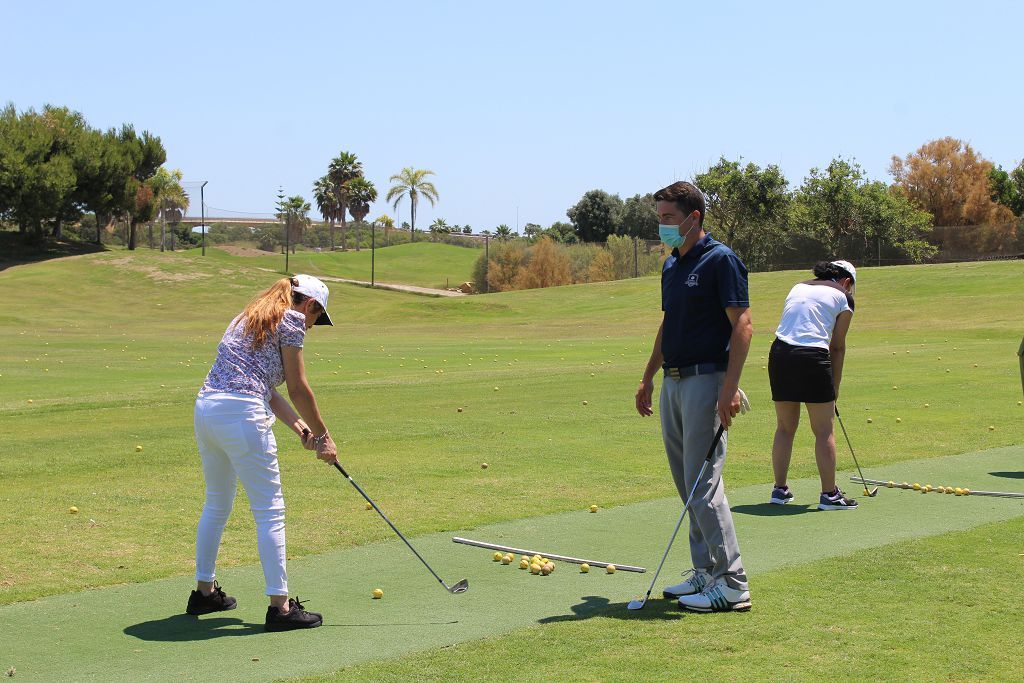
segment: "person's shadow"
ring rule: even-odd
[[[126,627],[123,632],[127,635],[146,641],[198,641],[216,638],[252,635],[265,632],[263,624],[246,623],[239,618],[227,617],[202,618],[185,614],[179,614],[164,618],[143,622]]]
[[[659,619],[664,620],[675,620],[684,618],[686,612],[679,607],[675,600],[661,599],[660,592],[658,596],[652,596],[641,610],[629,610],[626,602],[612,603],[608,598],[601,596],[582,596],[582,602],[572,606],[570,614],[552,616],[539,619],[538,623],[545,624],[572,621],[579,621],[597,617],[607,617],[625,620],[634,620],[638,619],[647,620]]]
[[[990,475],[999,477],[1017,479],[1024,479],[1024,471],[994,471],[989,473]]]
[[[813,512],[817,510],[814,508],[790,504],[784,505],[779,505],[767,503],[758,504],[738,505],[731,508],[733,513],[757,516],[788,516]]]

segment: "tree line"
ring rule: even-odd
[[[794,191],[777,165],[765,166],[722,158],[692,179],[708,199],[705,226],[736,251],[751,269],[765,269],[794,259],[805,262],[836,254],[858,261],[898,261],[921,262],[934,256],[938,250],[987,254],[1024,250],[1021,217],[1024,212],[1024,160],[1010,172],[994,165],[963,141],[948,137],[928,142],[904,158],[893,156],[890,164],[894,183],[869,180],[857,162],[836,157],[824,168],[813,168]],[[588,192],[566,212],[571,223],[556,222],[546,229],[531,222],[524,231],[528,238],[547,236],[558,242],[601,242],[616,234],[658,240],[658,219],[651,194],[622,198],[599,188]]]
[[[92,128],[80,113],[65,107],[46,106],[40,111],[29,109],[19,114],[12,103],[0,110],[0,220],[14,224],[30,240],[39,241],[48,235],[61,240],[65,226],[77,223],[87,211],[95,214],[95,242],[101,242],[101,233],[113,220],[124,218],[130,222],[128,248],[135,249],[138,225],[160,219],[161,225],[180,221],[188,207],[188,197],[181,186],[182,172],[165,170],[166,153],[160,138],[146,131],[138,134],[131,124],[105,130]]]

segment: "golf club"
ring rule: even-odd
[[[449,593],[456,594],[462,593],[468,590],[469,584],[467,579],[462,579],[453,585],[449,586],[430,566],[420,554],[377,505],[352,478],[336,460],[333,465],[355,488],[409,548],[431,573]],[[308,439],[309,430],[303,430]]]
[[[672,534],[666,549],[655,573],[650,587],[644,597],[631,600],[626,607],[630,610],[638,610],[643,609],[653,590],[665,561],[679,530],[695,492],[696,488],[701,482],[706,466],[711,462],[714,452],[725,430],[724,424],[720,424],[709,449],[692,488],[684,503],[683,510]]]
[[[862,471],[858,462],[851,442],[849,438],[838,409],[837,405],[834,407],[835,413],[845,437],[852,456],[863,484],[865,483]],[[865,484],[863,491],[867,497],[875,497],[878,492],[878,488],[876,485],[870,492]]]

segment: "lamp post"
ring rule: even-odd
[[[203,181],[200,187],[201,197],[201,210],[202,232],[202,255],[205,256],[205,216],[204,188],[208,181]]]
[[[285,267],[284,271],[286,275],[289,273],[289,260],[290,238],[290,233],[289,218],[284,199],[283,187],[279,186],[278,198],[278,202],[277,206],[280,217],[284,220],[285,240]]]

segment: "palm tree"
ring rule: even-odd
[[[400,173],[391,176],[390,181],[396,183],[388,190],[387,201],[393,202],[393,206],[396,210],[402,198],[408,196],[411,209],[411,225],[410,229],[411,241],[414,241],[416,211],[418,199],[421,194],[434,206],[438,198],[438,193],[433,183],[424,179],[429,175],[436,175],[433,171],[425,169],[414,169],[410,167],[404,167]]]
[[[511,228],[507,225],[503,224],[496,227],[496,237],[501,240],[506,240],[511,238],[513,234]]]
[[[376,189],[372,182],[361,176],[348,181],[345,185],[345,192],[348,199],[348,210],[357,222],[356,251],[360,251],[360,236],[359,227],[370,209],[370,204],[376,201],[378,194]]]
[[[161,223],[161,241],[160,250],[165,251],[165,241],[166,223],[170,220],[172,227],[177,224],[189,205],[189,198],[182,186],[183,172],[179,169],[170,171],[160,166],[152,178],[147,181],[153,192],[157,215]]]
[[[394,228],[394,220],[386,214],[383,214],[374,221],[374,222],[382,226],[384,230],[385,244],[389,247],[389,242],[390,230]]]
[[[298,194],[287,198],[279,203],[277,217],[285,223],[291,248],[291,252],[295,254],[295,246],[302,238],[304,230],[311,223],[308,215],[311,210],[311,205]]]
[[[429,227],[431,234],[431,239],[436,240],[439,235],[450,232],[451,228],[450,227],[443,218],[437,218]]]
[[[338,215],[338,203],[334,187],[328,175],[326,175],[314,182],[313,191],[315,200],[317,207],[324,219],[328,224],[330,239],[330,245],[332,252],[335,248],[334,233],[334,228]]]
[[[353,153],[343,151],[330,162],[327,176],[333,186],[338,206],[338,215],[342,228],[342,249],[347,249],[347,228],[346,211],[349,205],[349,201],[344,186],[350,181],[363,175],[362,164]]]

